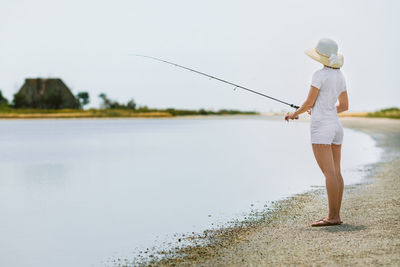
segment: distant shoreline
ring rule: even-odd
[[[149,109],[145,108],[139,109],[93,109],[85,110],[65,109],[57,110],[35,109],[13,109],[8,108],[4,109],[0,109],[0,119],[58,119],[99,118],[170,118],[174,117],[211,116],[242,115],[259,115],[259,113],[252,111],[225,110],[213,111],[201,109],[199,110],[183,110],[168,108],[170,109]]]
[[[55,110],[20,109],[0,109],[0,120],[15,119],[98,119],[105,118],[109,119],[126,118],[195,118],[215,117],[238,116],[258,116],[277,117],[284,116],[285,112],[276,112],[260,113],[249,111],[225,110],[216,111],[196,110],[179,110],[171,109],[159,110],[155,109],[147,110],[111,109],[100,109],[78,110],[71,109]],[[339,114],[339,118],[346,118],[350,117],[355,118],[379,118],[400,119],[397,113],[395,114],[389,114],[378,112],[347,112]],[[303,114],[301,119],[306,119]]]
[[[28,113],[24,114],[24,113],[20,114],[16,113],[2,114],[0,112],[0,119],[81,119],[85,118],[85,119],[108,118],[166,118],[173,117],[170,113],[155,112],[151,112],[149,113],[143,113],[121,114],[114,115],[104,114],[78,113]]]

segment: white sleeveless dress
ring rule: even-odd
[[[344,76],[340,69],[334,69],[326,67],[317,71],[313,75],[311,85],[319,89],[319,93],[311,113],[311,144],[334,144],[338,145],[342,144],[343,138],[343,129],[337,114],[336,105],[338,97],[342,92],[347,90]]]

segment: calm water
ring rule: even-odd
[[[174,233],[199,232],[217,223],[222,223],[243,216],[252,208],[261,208],[266,202],[307,190],[312,186],[324,185],[324,180],[314,160],[309,142],[309,124],[300,122],[291,123],[259,117],[242,117],[236,118],[199,119],[37,120],[0,120],[0,266],[101,266],[118,257],[131,258],[137,250],[171,238]],[[376,161],[380,153],[371,137],[365,134],[346,129],[342,168],[346,184],[361,182],[363,165]]]

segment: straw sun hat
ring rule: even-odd
[[[306,55],[319,62],[326,66],[334,68],[338,68],[342,67],[344,62],[344,58],[343,55],[338,53],[338,47],[337,43],[333,40],[332,39],[324,38],[325,39],[320,39],[316,47],[314,48],[307,49],[305,52]]]

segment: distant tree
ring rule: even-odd
[[[200,115],[208,115],[208,112],[204,109],[200,109],[199,112]]]
[[[130,102],[129,100],[126,106],[128,109],[132,109],[135,110],[136,108],[136,104],[133,98],[132,100],[131,98]]]
[[[102,93],[100,93],[99,95],[99,99],[100,97],[104,102],[105,98],[106,100],[107,98],[106,94]]]
[[[111,109],[130,109],[135,110],[136,108],[136,104],[133,98],[126,104],[122,104],[116,101],[114,101],[110,99],[103,93],[102,92],[99,96],[102,100],[101,106],[102,108]]]
[[[99,93],[99,98],[101,98],[103,102],[101,103],[101,107],[104,108],[110,108],[111,101],[107,98],[106,94],[102,93],[100,95]]]
[[[148,106],[144,105],[145,106],[139,106],[138,109],[142,112],[147,112],[149,110]],[[168,109],[167,110],[168,112]]]
[[[109,108],[112,109],[118,109],[125,108],[123,104],[121,104],[116,101],[110,101]]]
[[[15,108],[21,108],[28,107],[28,103],[26,98],[25,95],[16,93],[15,95],[14,93],[14,97],[12,102],[12,106]]]
[[[8,100],[2,95],[2,91],[0,89],[0,107],[3,106],[7,106],[8,104]]]
[[[90,100],[90,97],[88,92],[79,92],[76,97],[77,97],[81,108],[82,108],[86,105],[89,104]]]

